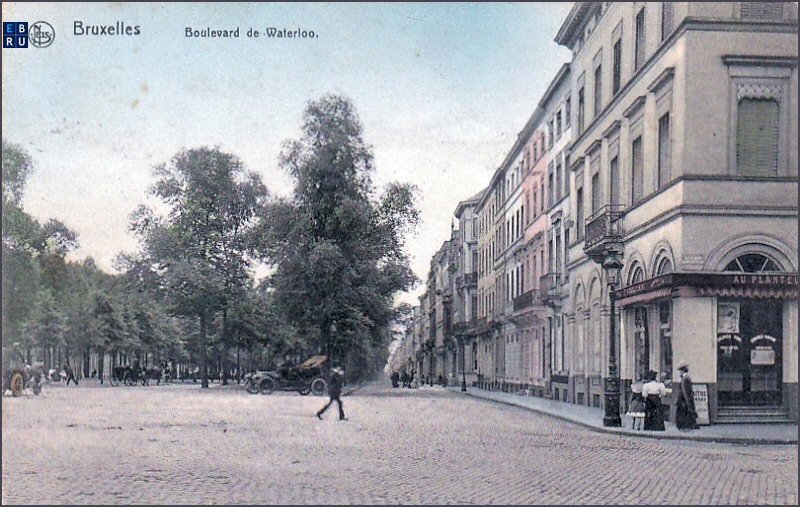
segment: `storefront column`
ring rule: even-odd
[[[787,410],[791,419],[797,422],[798,418],[798,307],[798,300],[785,300],[783,306],[783,320],[782,325],[783,337],[783,385],[782,387],[783,405]]]
[[[716,419],[717,404],[716,333],[717,325],[716,321],[717,307],[717,301],[715,297],[680,297],[673,300],[673,330],[672,335],[673,357],[673,366],[683,359],[689,363],[689,372],[694,383],[708,384],[710,418],[712,422]],[[672,371],[672,379],[680,378],[678,372]]]

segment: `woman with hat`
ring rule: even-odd
[[[666,386],[661,382],[657,382],[657,373],[651,370],[646,373],[645,379],[649,381],[642,386],[642,395],[645,400],[645,409],[644,430],[665,431],[665,427],[663,415],[661,408],[661,398],[667,394]]]
[[[645,400],[642,394],[643,384],[640,380],[631,385],[632,394],[628,410],[627,415],[633,418],[632,429],[637,430],[642,430],[645,416]]]
[[[685,361],[680,361],[676,367],[680,373],[680,388],[678,394],[676,409],[676,426],[682,430],[699,428],[696,421],[697,417],[693,395],[693,386],[692,381],[688,373],[688,363]]]

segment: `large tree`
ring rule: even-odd
[[[198,348],[201,356],[202,386],[208,388],[208,363],[209,329],[218,313],[222,315],[223,327],[221,341],[224,348],[230,343],[227,321],[228,308],[242,286],[249,282],[253,233],[257,220],[257,211],[263,208],[268,193],[256,173],[246,171],[238,158],[215,148],[201,148],[179,152],[171,161],[156,168],[157,181],[151,191],[170,208],[167,218],[158,218],[151,209],[141,206],[132,216],[132,228],[142,239],[144,259],[160,280],[162,289],[169,295],[173,312],[177,315],[196,318],[200,328]]]
[[[261,245],[265,258],[276,267],[272,280],[278,305],[306,339],[309,349],[330,354],[333,364],[357,357],[376,362],[373,351],[385,348],[388,334],[386,330],[393,317],[393,297],[397,292],[411,288],[416,281],[404,249],[404,237],[418,222],[418,212],[414,204],[415,188],[411,185],[392,183],[378,196],[371,177],[375,169],[371,148],[363,141],[361,124],[350,100],[339,95],[328,95],[309,103],[305,111],[301,139],[287,142],[281,157],[281,165],[295,180],[292,197],[275,201],[267,208]],[[350,372],[355,378],[367,372]]]

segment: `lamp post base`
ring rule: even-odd
[[[605,378],[604,401],[604,409],[605,413],[603,419],[603,426],[608,427],[621,427],[622,422],[620,415],[620,398],[619,379],[614,377]]]
[[[467,390],[467,387],[465,379],[462,379],[461,387],[461,391],[464,392],[468,391]]]

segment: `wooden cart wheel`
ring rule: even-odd
[[[14,373],[12,377],[11,383],[11,387],[12,395],[16,397],[22,395],[24,390],[24,381],[23,377],[21,373]]]

